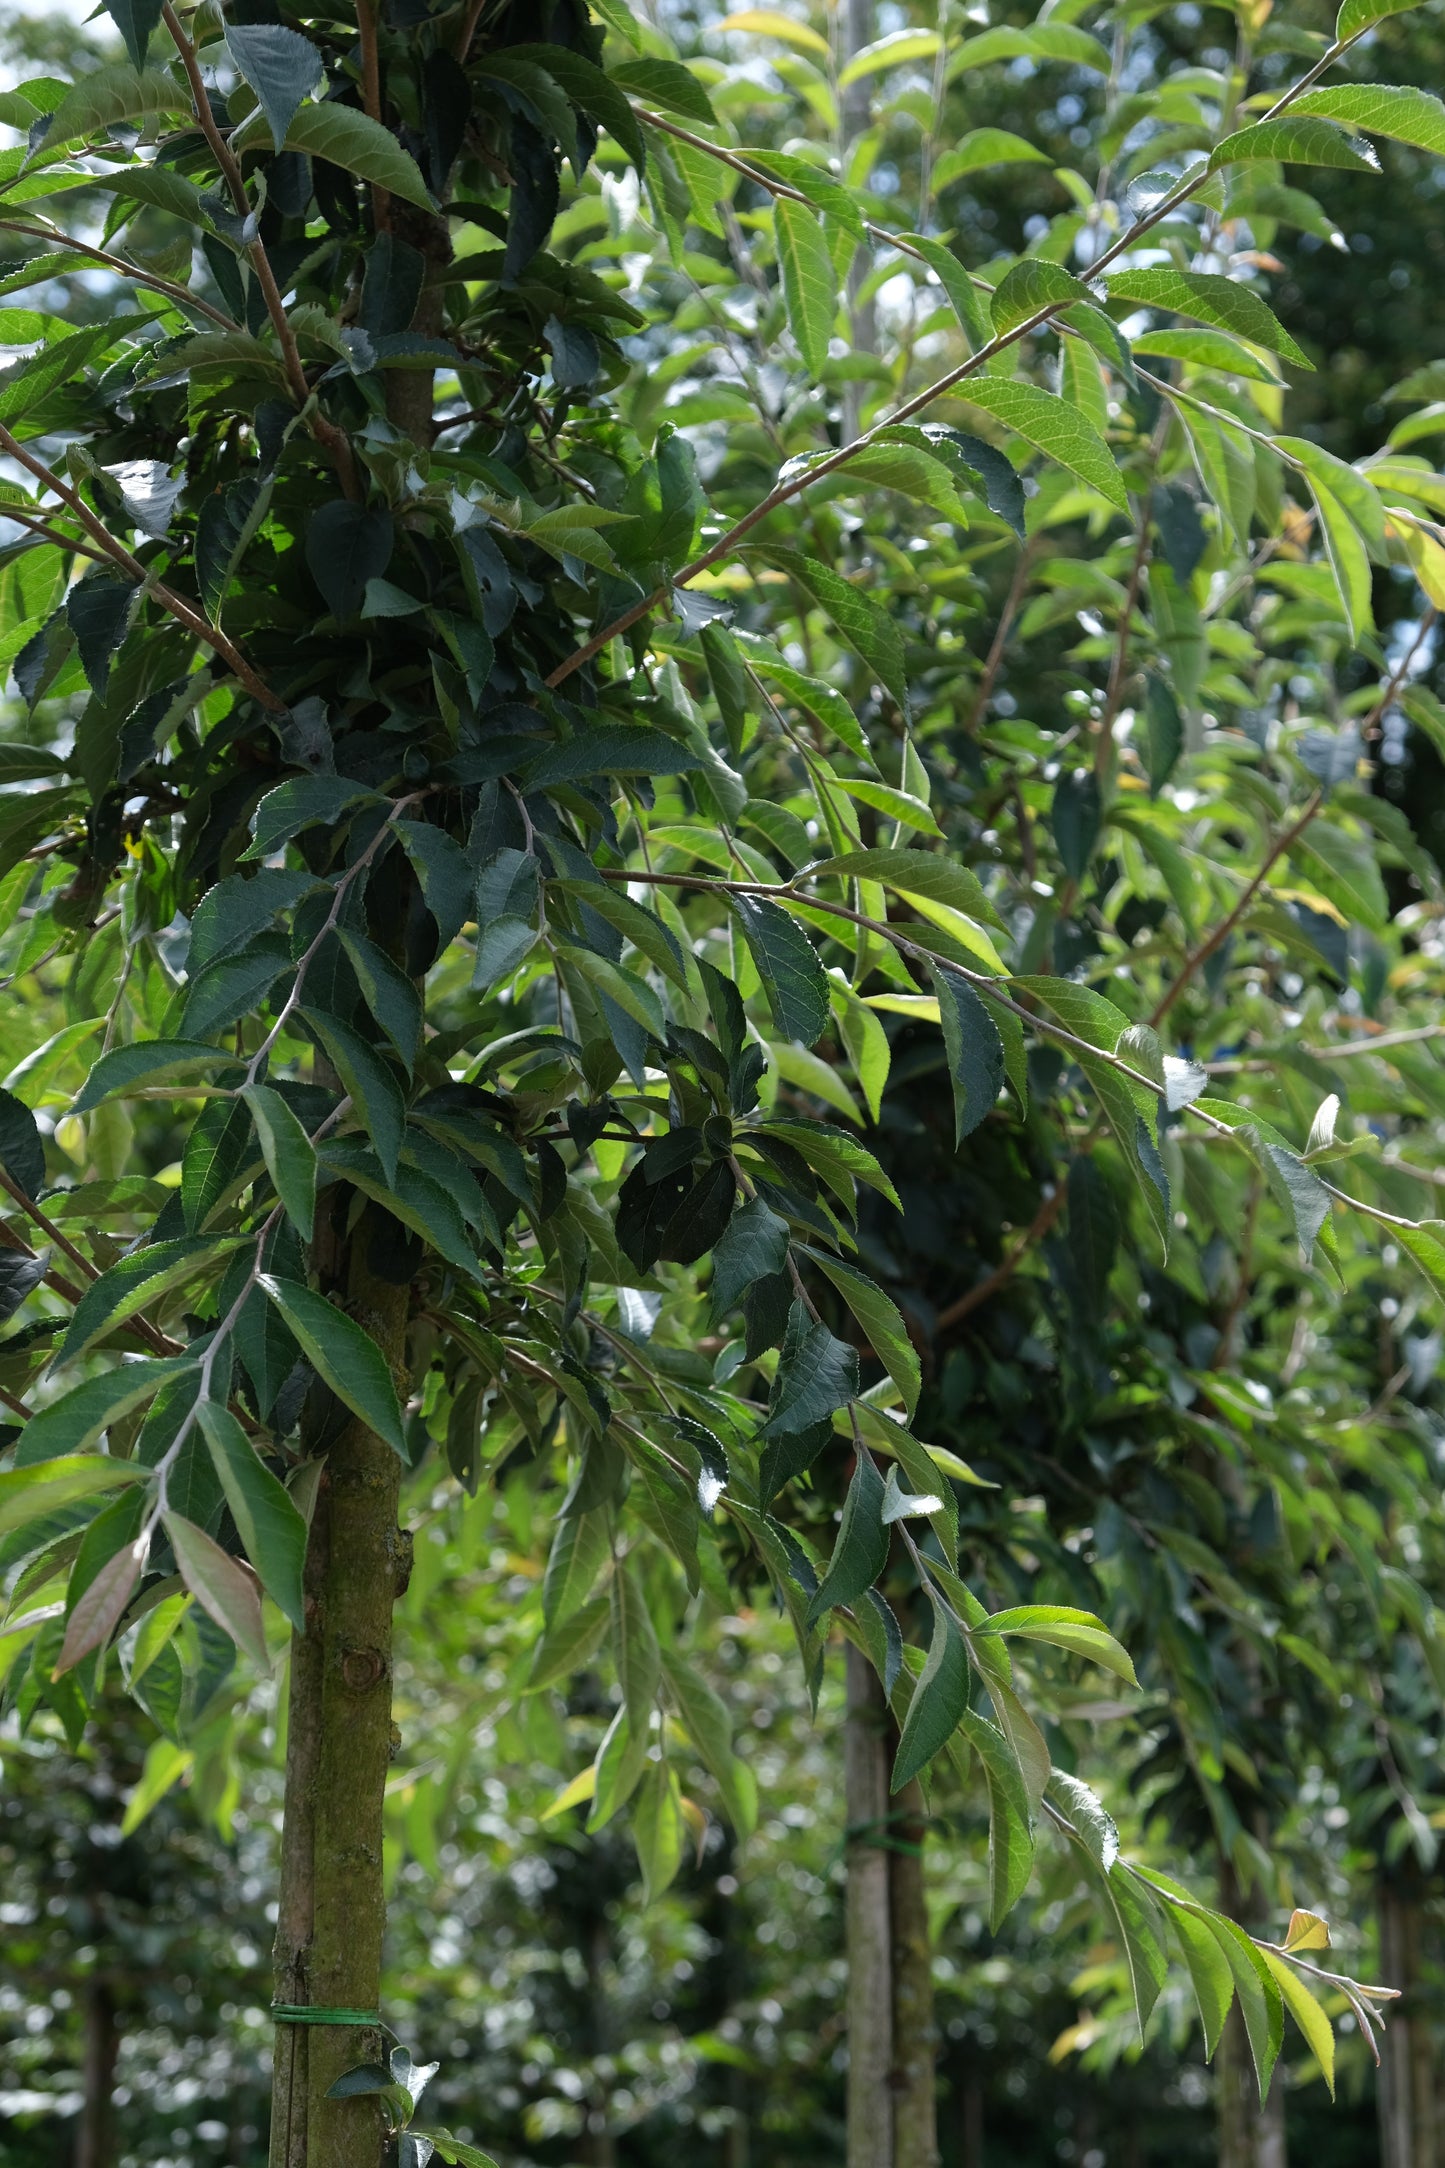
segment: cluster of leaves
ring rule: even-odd
[[[1110,50],[1074,21],[886,38],[842,66],[809,23],[739,16],[721,35],[767,39],[794,147],[755,146],[756,75],[676,52],[614,0],[586,15],[564,0],[539,36],[526,8],[342,25],[323,13],[247,25],[132,5],[116,10],[130,63],[7,93],[0,227],[26,243],[8,292],[104,266],[134,299],[95,326],[10,310],[24,355],[3,379],[5,655],[31,721],[4,751],[0,899],[12,980],[73,957],[67,1025],[12,1065],[0,1133],[12,1231],[2,1381],[23,1428],[0,1482],[12,1702],[79,1727],[112,1659],[183,1757],[242,1653],[269,1663],[262,1595],[300,1627],[307,1522],[328,1440],[348,1410],[419,1470],[435,1447],[462,1486],[567,1452],[531,1689],[612,1653],[617,1717],[572,1795],[599,1825],[629,1803],[649,1886],[671,1879],[697,1816],[662,1747],[675,1714],[741,1832],[754,1808],[723,1710],[656,1623],[707,1583],[772,1581],[814,1687],[834,1623],[868,1650],[900,1719],[896,1778],[983,1779],[997,1921],[1025,1887],[1041,1820],[1065,1832],[1128,1953],[1141,2021],[1163,1977],[1166,1922],[1192,1973],[1211,2045],[1237,1993],[1266,2084],[1289,2006],[1328,2067],[1316,1978],[1368,2020],[1367,1991],[1312,1966],[1313,1918],[1276,1946],[1119,1855],[1106,1815],[1054,1758],[1015,1681],[1007,1640],[1059,1647],[1131,1680],[1130,1658],[1092,1609],[1027,1601],[990,1612],[958,1570],[971,1467],[917,1432],[925,1347],[947,1316],[908,1320],[870,1264],[870,1226],[899,1188],[860,1136],[919,1062],[947,1069],[953,1151],[1015,1153],[1051,1184],[1005,1278],[1064,1212],[1085,1312],[1123,1238],[1140,1261],[1192,1225],[1237,1238],[1214,1159],[1245,1169],[1260,1239],[1338,1264],[1345,1207],[1445,1283],[1445,1244],[1377,1143],[1433,1105],[1403,1053],[1340,1101],[1319,1079],[1369,1040],[1319,1048],[1281,1015],[1293,971],[1314,982],[1314,1019],[1404,1039],[1389,1005],[1425,988],[1436,879],[1402,816],[1359,785],[1360,761],[1398,701],[1427,735],[1442,725],[1373,615],[1403,575],[1445,603],[1430,404],[1356,467],[1283,429],[1284,365],[1309,365],[1252,280],[1262,227],[1324,219],[1284,166],[1368,167],[1368,138],[1445,150],[1445,109],[1423,91],[1322,80],[1390,11],[1355,0],[1291,85],[1254,92],[1252,71],[1297,48],[1243,10],[1240,64],[1129,92],[1130,15]],[[974,72],[1020,57],[1102,82],[1099,170],[1015,257],[966,263],[937,214],[1021,139],[944,125]],[[344,1242],[411,1298],[407,1374],[399,1379],[323,1275]],[[904,329],[879,354],[834,352],[846,279],[859,307],[890,294]],[[871,182],[906,125],[925,143],[910,231]],[[933,74],[844,140],[839,95],[923,63]],[[999,698],[1012,633],[1048,656],[1031,716]],[[187,1125],[178,1155],[138,1172],[128,1139],[160,1116]],[[995,566],[1012,568],[986,662],[977,633]],[[1266,1080],[1226,1100],[1210,1084],[1233,1063]],[[815,1538],[850,1470],[827,1559]],[[1351,1156],[1350,1194],[1318,1170]]]

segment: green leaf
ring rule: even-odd
[[[1090,1786],[1070,1773],[1051,1769],[1049,1783],[1074,1832],[1084,1844],[1102,1872],[1109,1873],[1119,1855],[1119,1837],[1117,1827]]]
[[[762,1198],[753,1198],[736,1211],[713,1249],[713,1264],[710,1294],[711,1321],[715,1324],[727,1315],[748,1287],[761,1279],[778,1274],[786,1268],[789,1239],[788,1224],[771,1211]]]
[[[227,957],[190,977],[179,1024],[188,1037],[198,1039],[217,1033],[260,1009],[279,979],[290,974],[294,966],[288,943],[279,932],[256,935],[245,949]]]
[[[829,346],[838,310],[838,276],[819,216],[809,206],[781,197],[774,200],[773,211],[780,275],[790,327],[806,370],[816,379],[829,358]]]
[[[542,1690],[565,1678],[573,1678],[587,1666],[607,1633],[610,1615],[609,1599],[604,1594],[566,1613],[549,1626],[536,1647],[527,1681],[527,1692]]]
[[[401,1087],[383,1055],[348,1024],[305,1006],[300,1014],[320,1042],[354,1105],[389,1182],[394,1181],[405,1127],[405,1102]]]
[[[105,1644],[122,1621],[139,1579],[149,1547],[148,1539],[126,1541],[97,1572],[72,1607],[54,1674],[59,1677],[95,1649]]]
[[[1291,113],[1247,127],[1228,136],[1211,152],[1209,171],[1234,163],[1256,159],[1378,173],[1380,163],[1368,147],[1361,151],[1344,131],[1331,125],[1328,120],[1306,117],[1299,111],[1308,101],[1302,99]]]
[[[316,1198],[316,1152],[299,1119],[278,1092],[265,1085],[246,1086],[243,1097],[251,1113],[266,1166],[282,1204],[304,1241],[312,1240]]]
[[[976,351],[990,342],[993,327],[984,305],[983,293],[952,248],[934,237],[910,234],[903,237],[910,251],[921,257],[943,286],[965,332],[971,349]]]
[[[234,1055],[223,1048],[201,1042],[162,1039],[139,1042],[114,1049],[94,1064],[71,1110],[78,1114],[88,1112],[112,1094],[123,1095],[204,1071],[219,1071],[219,1081],[225,1081],[240,1070]]]
[[[266,1274],[257,1283],[277,1309],[319,1376],[365,1426],[386,1442],[404,1462],[408,1459],[394,1382],[381,1350],[355,1321],[303,1283]]]
[[[308,1526],[285,1488],[261,1461],[237,1418],[224,1405],[205,1399],[198,1406],[198,1419],[244,1548],[267,1593],[298,1633],[305,1630],[303,1576]]]
[[[866,849],[818,861],[807,869],[810,878],[837,877],[876,882],[898,894],[942,905],[1004,932],[1005,925],[974,872],[944,856],[921,849]]]
[[[828,981],[816,952],[805,931],[778,905],[764,898],[737,895],[728,899],[741,926],[768,999],[779,1036],[811,1047],[822,1035],[829,1021]]]
[[[1317,115],[1437,154],[1445,153],[1445,104],[1435,95],[1410,85],[1340,84],[1310,90],[1295,102],[1294,112]]]
[[[1053,1606],[1023,1606],[990,1614],[978,1631],[1042,1641],[1081,1654],[1124,1679],[1130,1685],[1137,1688],[1138,1682],[1132,1660],[1125,1649],[1094,1614],[1072,1608]]]
[[[1132,352],[1137,356],[1175,358],[1190,364],[1267,383],[1278,383],[1280,379],[1276,370],[1227,333],[1176,327],[1149,331],[1132,340]]]
[[[798,670],[765,650],[763,643],[744,635],[733,636],[744,643],[741,651],[749,668],[778,688],[785,698],[818,722],[862,762],[871,762],[871,753],[861,726],[846,698],[833,687]],[[710,635],[716,638],[717,628],[707,626],[701,636],[705,649]],[[717,675],[709,665],[716,689]]]
[[[732,1749],[732,1726],[726,1705],[698,1673],[676,1655],[665,1652],[662,1659],[664,1678],[689,1735],[717,1784],[736,1835],[745,1841],[755,1827],[757,1809],[756,1786],[749,1771],[737,1759]]]
[[[633,1568],[624,1560],[613,1573],[610,1592],[610,1606],[614,1659],[631,1731],[640,1738],[648,1738],[661,1672],[661,1659],[655,1626]]]
[[[1003,337],[1043,310],[1091,302],[1096,298],[1089,288],[1060,266],[1046,259],[1028,257],[1015,264],[995,289],[991,305],[994,334]]]
[[[1258,294],[1249,287],[1218,274],[1183,272],[1172,268],[1156,267],[1109,274],[1109,302],[1129,301],[1195,318],[1233,333],[1269,351],[1280,353],[1302,369],[1313,366]]]
[[[110,66],[86,73],[71,87],[53,115],[43,146],[47,155],[70,143],[93,136],[118,125],[143,121],[159,114],[191,117],[188,99],[169,72],[159,67]],[[132,4],[144,9],[148,0],[132,0]]]
[[[871,1349],[900,1390],[909,1419],[914,1414],[921,1388],[921,1363],[896,1304],[864,1273],[820,1248],[810,1246],[808,1253],[814,1264],[832,1281],[867,1336]]]
[[[1264,1949],[1259,1953],[1272,1975],[1285,2003],[1319,2064],[1332,2100],[1335,2096],[1335,2043],[1331,2022],[1322,2006],[1290,1963],[1270,1950]]]
[[[278,153],[285,149],[288,133],[302,102],[319,88],[324,73],[322,56],[307,38],[278,24],[231,25],[226,26],[225,43],[237,70],[256,92]]]
[[[651,1903],[665,1891],[675,1877],[683,1857],[686,1833],[677,1778],[665,1760],[654,1765],[638,1798],[633,1817],[633,1837],[643,1877],[645,1902]]]
[[[613,66],[608,71],[612,81],[641,96],[646,102],[696,121],[715,124],[717,116],[703,86],[690,70],[676,61],[647,57]]]
[[[337,929],[339,939],[352,964],[368,1008],[387,1035],[408,1070],[412,1070],[421,1042],[423,1019],[421,999],[411,979],[380,947],[350,926],[340,925]]]
[[[64,1456],[83,1454],[115,1421],[151,1400],[169,1380],[194,1367],[192,1359],[181,1357],[131,1363],[87,1379],[37,1412],[26,1426],[16,1450],[16,1469],[27,1468]]]
[[[104,0],[105,9],[120,33],[136,70],[143,68],[150,39],[161,19],[162,0]]]
[[[769,544],[761,554],[783,571],[820,607],[846,642],[906,712],[908,704],[906,664],[901,636],[887,612],[858,586],[831,568],[798,552]]]
[[[931,59],[942,50],[942,40],[937,29],[908,28],[888,32],[855,52],[838,74],[838,89],[845,89],[854,83],[891,67],[922,59]]]
[[[254,1577],[198,1527],[179,1515],[167,1512],[162,1518],[184,1583],[201,1606],[263,1674],[270,1674],[271,1660],[266,1645],[259,1592]]]
[[[385,805],[388,801],[369,787],[336,775],[307,775],[291,778],[263,796],[252,818],[252,842],[242,856],[241,863],[252,862],[270,857],[294,836],[315,825],[334,827],[363,806]]]
[[[43,1143],[32,1111],[9,1090],[0,1090],[0,1163],[10,1178],[25,1195],[34,1201],[45,1184],[45,1167]]]
[[[1371,570],[1367,551],[1352,519],[1333,492],[1311,476],[1309,484],[1319,518],[1320,529],[1351,639],[1358,643],[1374,632]]]
[[[425,211],[435,208],[417,164],[386,128],[356,108],[333,102],[301,106],[287,129],[284,148],[335,165]],[[259,108],[232,134],[231,147],[237,153],[258,146],[271,131],[264,110]]]
[[[891,1789],[895,1794],[923,1771],[958,1728],[968,1700],[970,1674],[966,1644],[951,1613],[935,1593],[929,1589],[933,1610],[933,1629],[925,1665],[916,1682],[902,1731],[891,1777]]]
[[[1338,40],[1354,40],[1377,23],[1392,15],[1412,11],[1423,0],[1344,0],[1337,17],[1336,36]]]
[[[826,1575],[811,1600],[807,1614],[808,1627],[816,1626],[832,1606],[854,1603],[880,1577],[888,1561],[888,1531],[882,1519],[885,1486],[871,1457],[860,1453],[845,1501],[840,1527]],[[814,1326],[812,1332],[826,1332],[826,1328]]]
[[[858,1390],[858,1360],[856,1351],[835,1337],[821,1321],[808,1323],[801,1303],[794,1303],[788,1332],[774,1380],[768,1417],[758,1435],[768,1439],[807,1430],[855,1397]]]
[[[66,1506],[86,1498],[144,1480],[148,1471],[131,1463],[99,1454],[66,1454],[62,1447],[57,1457],[41,1459],[38,1464],[0,1469],[0,1536],[42,1520]]]
[[[1204,1920],[1182,1906],[1167,1903],[1166,1913],[1180,1946],[1191,1978],[1205,2039],[1206,2059],[1213,2060],[1234,1996],[1234,1982],[1230,1968],[1218,1941]]]
[[[1107,75],[1110,68],[1109,51],[1099,40],[1068,22],[1042,21],[1024,28],[999,25],[963,42],[951,53],[946,74],[950,82],[963,72],[1001,60],[1021,58],[1052,60]]]
[[[76,1359],[169,1289],[208,1276],[244,1238],[189,1235],[177,1239],[148,1244],[129,1252],[89,1284],[74,1310],[69,1327],[53,1362],[56,1369]]]
[[[447,948],[473,911],[473,887],[475,872],[455,840],[445,830],[425,821],[409,819],[395,822],[396,835],[417,876],[426,906],[437,924],[439,948]]]
[[[964,134],[953,147],[943,152],[934,165],[934,186],[939,193],[964,174],[998,164],[1033,162],[1048,163],[1048,154],[1028,139],[1002,128],[982,127]]]
[[[1106,443],[1074,407],[1032,384],[1007,378],[968,378],[958,389],[957,396],[990,415],[1071,473],[1121,511],[1128,511],[1128,501],[1122,478]]]
[[[988,1792],[990,1808],[990,1922],[994,1934],[1028,1885],[1034,1854],[1029,1799],[1018,1757],[1009,1741],[997,1727],[967,1707],[960,1714],[959,1727],[979,1757]]]
[[[973,1133],[993,1109],[1005,1078],[1004,1046],[986,1004],[959,974],[929,965],[929,975],[937,996],[954,1104],[956,1146]]]
[[[1283,1998],[1278,1984],[1255,1943],[1241,1927],[1217,1914],[1208,1914],[1205,1923],[1224,1953],[1238,1994],[1263,2105],[1283,2040]]]

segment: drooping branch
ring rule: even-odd
[[[548,675],[544,683],[554,689],[626,631],[666,602],[673,587],[684,586],[732,552],[740,541],[775,510],[846,465],[857,454],[880,440],[885,430],[916,417],[1003,352],[1050,324],[1057,303],[1038,309],[922,389],[851,442],[798,473],[780,481],[709,548],[583,643]],[[1209,176],[1205,164],[1184,179],[1153,209],[1125,231],[1090,265],[1090,277],[1096,277],[1196,194]],[[1311,69],[1276,100],[1261,121],[1283,114],[1363,33],[1337,40]],[[719,148],[697,137],[697,144],[716,155]]]

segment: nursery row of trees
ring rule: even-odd
[[[987,2157],[1110,2159],[1198,2145],[1210,2085],[1224,2168],[1277,2168],[1287,2143],[1285,2077],[1344,2096],[1324,2149],[1377,2099],[1389,2168],[1434,2168],[1441,2104],[1426,1958],[1438,1835],[1441,1146],[1438,609],[1445,608],[1445,376],[1355,271],[1433,188],[1445,140],[1427,17],[1355,0],[1338,17],[1054,3],[1029,22],[943,8],[637,16],[619,0],[345,10],[114,0],[116,44],[0,92],[3,334],[0,636],[16,699],[0,754],[0,1240],[6,1824],[35,2072],[82,2033],[81,2161],[119,2159],[116,2113],[180,2118],[123,2157],[262,2159],[273,2168],[704,2157],[916,2168]],[[178,1983],[173,1943],[202,1918],[236,1923]],[[1124,2065],[1155,2040],[1104,2112],[1082,2073]],[[54,2083],[16,2086],[43,2148]],[[73,1949],[52,1966],[45,1921],[68,1911]],[[274,2034],[269,2113],[252,2075]]]

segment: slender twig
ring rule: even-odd
[[[1006,650],[1014,619],[1027,582],[1031,559],[1031,546],[1026,540],[1021,547],[994,635],[964,728],[969,737],[975,735],[983,721]]]
[[[1010,1281],[1028,1255],[1043,1239],[1058,1218],[1066,1201],[1067,1185],[1060,1179],[1044,1198],[1033,1220],[1018,1241],[990,1273],[939,1313],[934,1322],[935,1337],[950,1330]]]
[[[1323,792],[1316,790],[1295,820],[1275,838],[1262,861],[1227,915],[1184,960],[1179,972],[1148,1018],[1151,1028],[1156,1028],[1188,986],[1198,971],[1228,938],[1250,907],[1277,861],[1290,849],[1314,818],[1323,803]]]
[[[221,328],[234,333],[244,328],[224,311],[177,282],[156,275],[122,257],[88,242],[42,225],[0,218],[0,230],[46,241],[62,249],[79,253],[114,270],[126,278],[209,318]]]
[[[0,1403],[23,1421],[28,1422],[32,1419],[35,1412],[19,1399],[0,1386]]]
[[[287,1023],[300,1004],[309,968],[339,922],[351,886],[367,869],[381,848],[392,840],[395,820],[410,805],[416,802],[422,794],[414,793],[394,803],[392,811],[354,862],[336,882],[331,905],[321,926],[298,961],[292,986],[273,1024],[250,1059],[244,1082],[246,1086],[255,1084],[270,1052],[281,1036]]]

